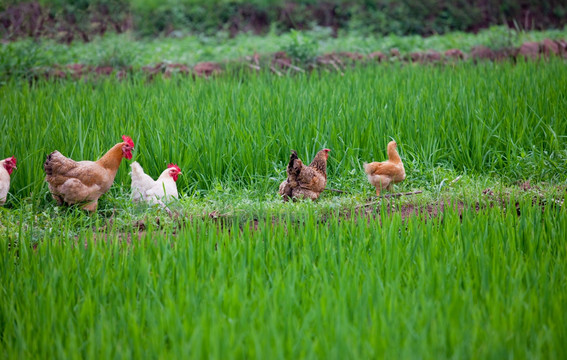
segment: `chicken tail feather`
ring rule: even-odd
[[[51,160],[52,160],[53,153],[48,154],[46,160],[44,163],[44,170],[46,174],[47,175],[51,176],[53,172]]]
[[[296,151],[295,150],[291,150],[290,160],[289,161],[288,166],[288,170],[293,168],[294,161],[298,159],[298,155]]]
[[[364,170],[366,174],[370,174],[371,172],[370,164],[369,164],[365,162],[364,161],[363,166]]]
[[[135,161],[131,163],[131,170],[130,174],[132,177],[132,178],[136,177],[138,178],[144,175],[145,173],[143,169],[140,164],[136,161]]]
[[[298,155],[296,151],[295,150],[291,150],[291,152],[290,159],[288,164],[287,171],[288,176],[297,176],[300,170],[300,166],[298,167],[296,162],[299,161]]]
[[[63,156],[59,151],[54,151],[48,155],[47,156],[46,160],[44,163],[44,170],[47,176],[51,176],[54,174],[55,168],[63,165],[67,165],[68,159]]]

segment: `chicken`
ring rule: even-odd
[[[70,205],[83,202],[82,209],[93,212],[96,211],[98,200],[104,193],[106,193],[113,183],[122,158],[131,159],[134,148],[134,144],[131,138],[127,136],[122,136],[123,141],[113,146],[108,152],[95,162],[91,161],[75,161],[64,156],[59,151],[55,151],[48,155],[44,164],[44,168],[49,189],[53,197],[59,205],[66,204]]]
[[[13,156],[0,161],[0,206],[3,206],[5,204],[7,196],[10,186],[10,176],[16,167],[16,162],[17,162],[16,158]]]
[[[379,197],[381,189],[391,190],[391,184],[398,183],[404,180],[406,176],[404,166],[396,149],[398,144],[394,141],[390,141],[387,148],[388,156],[388,160],[383,162],[379,162],[365,163],[364,166],[365,173],[367,174],[368,180],[372,185],[376,187],[376,193]]]
[[[305,166],[299,158],[295,150],[291,150],[290,160],[287,167],[287,179],[280,184],[279,193],[283,198],[285,202],[290,199],[301,199],[308,198],[312,200],[316,200],[325,188],[327,179],[326,168],[330,149],[323,149],[318,152],[312,162],[309,166]]]
[[[138,202],[142,201],[151,204],[157,204],[165,206],[164,201],[166,202],[174,199],[178,199],[178,193],[176,183],[179,175],[182,174],[180,168],[174,164],[169,164],[166,170],[163,171],[155,182],[149,175],[145,174],[143,169],[139,163],[135,161],[131,165],[132,170],[130,174],[132,179],[131,187],[132,191],[132,199],[134,202]]]

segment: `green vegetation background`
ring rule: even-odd
[[[453,31],[474,31],[494,25],[505,24],[518,26],[524,29],[537,29],[560,28],[566,24],[567,4],[560,0],[510,0],[490,1],[468,0],[445,1],[429,0],[380,0],[376,1],[360,0],[332,0],[321,2],[308,0],[296,1],[273,0],[111,0],[39,0],[40,4],[48,10],[47,24],[51,21],[59,26],[58,31],[66,27],[82,33],[88,38],[90,33],[105,30],[120,31],[133,28],[140,35],[153,35],[169,33],[175,30],[183,30],[211,35],[223,29],[234,33],[244,31],[265,32],[274,27],[282,30],[311,28],[316,25],[340,29],[354,30],[369,33],[406,35],[411,34],[428,35]],[[0,36],[5,37],[11,34],[10,21],[14,14],[6,11],[27,2],[15,0],[4,0],[0,7]],[[32,34],[42,30],[36,27],[28,29]]]
[[[393,63],[349,69],[344,75],[323,70],[281,78],[264,70],[253,77],[239,72],[209,79],[180,77],[148,79],[144,76],[93,78],[82,81],[26,79],[29,70],[55,63],[78,62],[138,66],[170,58],[187,63],[209,59],[235,58],[228,50],[250,55],[256,45],[268,53],[288,44],[275,42],[277,28],[312,26],[312,2],[295,3],[290,16],[278,19],[272,9],[288,8],[287,2],[249,2],[252,11],[246,14],[243,2],[77,1],[45,1],[57,30],[90,33],[100,13],[117,22],[118,30],[131,19],[136,35],[173,35],[173,30],[200,31],[199,37],[131,42],[128,34],[105,36],[89,43],[65,45],[27,39],[0,46],[0,155],[19,157],[6,206],[0,209],[0,356],[6,358],[207,358],[520,358],[565,358],[567,341],[565,276],[567,219],[563,205],[567,167],[567,69],[562,59],[434,66]],[[74,159],[97,159],[124,134],[131,135],[136,143],[135,157],[154,178],[170,161],[180,164],[184,174],[177,183],[182,197],[174,209],[182,217],[170,218],[157,210],[133,206],[129,199],[128,162],[123,161],[113,188],[103,197],[97,214],[90,216],[75,208],[56,207],[47,190],[42,165],[46,155],[56,149]],[[400,38],[395,34],[443,32],[450,29],[470,30],[485,13],[470,9],[482,1],[461,1],[459,6],[428,1],[377,2],[377,9],[357,12],[371,3],[352,1],[332,9],[351,9],[337,26],[355,32],[395,33],[378,41],[340,35],[330,44],[317,28],[310,32],[306,43],[290,42],[300,49],[308,48],[316,38],[318,50],[369,50],[468,47],[478,42],[496,46],[520,41],[501,34],[499,27],[463,42],[463,35]],[[421,189],[425,192],[411,200],[417,209],[449,199],[477,205],[478,209],[461,212],[449,205],[439,217],[403,217],[397,210],[407,199],[394,200],[362,218],[353,212],[374,192],[361,170],[362,161],[382,160],[390,137],[396,138],[409,178],[396,189],[403,191]],[[276,192],[292,147],[308,162],[321,147],[332,148],[328,171],[330,187],[350,190],[350,194],[324,194],[319,202],[282,203]],[[535,5],[551,19],[565,14],[565,6],[557,2],[501,1],[492,14],[494,23],[507,22]],[[258,46],[259,37],[233,36],[231,24],[238,24],[256,9],[264,9],[271,34]],[[527,179],[538,183],[518,201],[503,187]],[[210,215],[223,213],[242,221],[210,220]],[[12,1],[0,4],[2,23]],[[520,36],[551,36],[522,31]]]

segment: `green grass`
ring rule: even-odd
[[[324,72],[278,78],[270,73],[233,75],[209,79],[103,79],[83,81],[26,82],[13,78],[0,87],[0,158],[15,155],[18,159],[7,204],[0,211],[0,353],[5,358],[204,358],[507,358],[534,359],[565,358],[567,341],[565,280],[567,216],[563,207],[550,205],[564,202],[567,167],[567,69],[560,59],[544,63],[459,64],[452,66],[391,65],[358,67],[340,74]],[[88,215],[76,208],[56,207],[46,188],[42,165],[46,155],[56,149],[77,160],[97,159],[124,134],[131,135],[136,143],[134,158],[155,178],[170,161],[179,164],[184,174],[177,183],[182,197],[172,208],[177,217],[129,203],[128,161],[122,163],[113,187],[101,200],[97,214]],[[386,159],[385,147],[390,138],[397,139],[408,177],[396,190],[425,190],[422,195],[389,201],[395,209],[409,205],[426,206],[444,199],[466,203],[463,215],[450,208],[434,219],[388,215],[386,201],[364,219],[350,212],[374,194],[362,171],[362,162]],[[324,193],[319,202],[282,203],[276,193],[292,147],[307,162],[324,146],[332,149],[328,169],[329,187],[348,190],[349,194]],[[528,179],[539,186],[525,192],[514,188],[515,181]],[[495,191],[495,197],[481,194],[486,187]],[[479,212],[468,209],[478,203]],[[461,174],[459,183],[449,182]]]
[[[398,66],[358,67],[342,77],[334,72],[279,78],[267,72],[256,76],[241,76],[191,80],[179,78],[148,83],[144,77],[123,82],[107,79],[96,82],[40,82],[33,85],[15,81],[0,87],[0,130],[2,134],[0,153],[3,157],[14,155],[18,158],[18,169],[13,175],[9,203],[30,197],[41,204],[52,202],[47,193],[42,165],[46,155],[56,149],[77,160],[98,158],[125,134],[132,136],[136,145],[134,156],[149,174],[156,176],[171,162],[179,164],[184,174],[177,184],[183,194],[199,197],[211,192],[230,194],[239,189],[247,189],[251,199],[275,199],[277,186],[284,177],[290,149],[296,149],[303,161],[309,161],[320,148],[332,149],[329,164],[329,186],[358,193],[369,189],[361,167],[364,161],[384,159],[386,145],[390,138],[396,139],[409,177],[399,189],[436,189],[444,178],[451,179],[459,175],[497,178],[508,184],[524,179],[563,184],[567,170],[567,90],[567,71],[562,61],[552,61],[543,66],[539,63],[460,65],[453,67]],[[127,189],[129,185],[128,162],[124,160],[116,179],[117,186]]]
[[[399,215],[369,222],[354,217],[340,222],[337,216],[322,224],[313,216],[306,216],[299,225],[285,218],[278,222],[260,222],[257,231],[250,230],[249,224],[220,227],[209,221],[196,220],[189,226],[176,230],[150,228],[138,239],[135,231],[128,234],[111,230],[94,234],[88,228],[75,235],[62,228],[60,237],[45,236],[35,249],[29,247],[36,224],[18,234],[16,246],[2,237],[0,324],[0,347],[5,358],[168,358],[172,357],[211,358],[495,358],[544,359],[565,357],[567,340],[565,321],[567,254],[563,236],[567,231],[567,216],[562,208],[550,208],[544,214],[539,207],[522,202],[523,216],[517,217],[515,207],[488,209],[480,213],[466,212],[461,219],[455,210],[446,211],[442,217],[427,221],[415,217],[403,223]]]

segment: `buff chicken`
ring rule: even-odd
[[[380,196],[381,189],[391,190],[393,184],[398,183],[404,180],[406,176],[404,166],[397,151],[397,143],[394,141],[390,141],[387,147],[388,160],[383,162],[373,162],[364,164],[364,169],[369,182],[375,187],[377,196]]]
[[[53,197],[59,205],[67,204],[70,205],[80,203],[84,210],[94,212],[97,208],[98,200],[103,194],[107,192],[113,183],[119,167],[123,158],[131,159],[134,148],[134,143],[131,138],[127,136],[122,136],[123,142],[118,143],[111,148],[106,154],[96,161],[75,161],[64,156],[59,151],[55,151],[48,155],[44,164],[44,168],[49,189]]]

